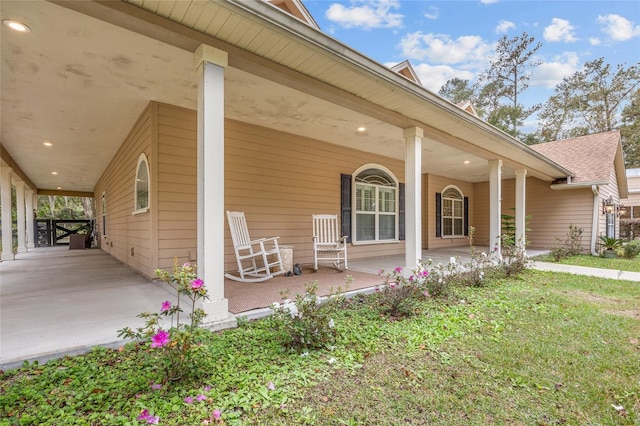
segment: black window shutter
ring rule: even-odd
[[[399,240],[405,240],[406,236],[405,227],[405,183],[399,183]]]
[[[464,208],[463,212],[464,218],[463,217],[464,225],[464,236],[468,236],[469,234],[469,218],[468,214],[469,206],[469,201],[468,197],[464,197],[464,204],[463,208]]]
[[[341,217],[342,235],[348,237],[347,241],[350,243],[352,241],[351,226],[352,209],[351,188],[352,179],[351,175],[341,174]]]
[[[441,237],[442,235],[442,229],[441,231],[442,223],[442,210],[441,205],[442,201],[442,197],[441,193],[436,193],[436,200],[435,204],[436,212],[436,237]]]

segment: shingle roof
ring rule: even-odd
[[[620,134],[618,130],[607,132],[534,145],[530,147],[560,165],[572,171],[574,175],[572,179],[573,183],[596,181],[608,181],[620,141]]]

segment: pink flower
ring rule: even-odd
[[[428,291],[426,289],[423,293],[423,294],[425,297],[429,297],[430,295]]]
[[[398,274],[402,273],[402,267],[396,267],[394,271],[397,275]]]
[[[203,390],[206,392],[210,391],[211,390],[211,386],[205,386]]]
[[[162,385],[160,384],[152,383],[154,384],[150,384],[152,385],[150,386],[152,390],[158,390],[162,388]]]
[[[171,302],[167,300],[163,302],[161,308],[161,312],[165,312],[169,310],[171,307]]]
[[[207,396],[206,396],[202,394],[201,394],[196,397],[197,402],[198,401],[202,401],[207,400]]]
[[[221,417],[221,411],[217,409],[215,410],[214,410],[212,414],[214,419],[217,420],[219,420]]]
[[[377,286],[375,289],[375,292],[379,292],[380,290]]]
[[[159,417],[157,416],[151,416],[148,411],[147,409],[144,409],[137,418],[137,420],[147,421],[147,424],[158,424],[159,422]]]
[[[197,278],[191,282],[191,289],[195,289],[193,290],[199,289],[204,285],[204,281],[201,279]]]
[[[193,398],[189,396],[189,397],[184,398],[184,402],[188,404],[192,404],[194,401],[194,399]]]
[[[275,386],[273,382],[269,382],[268,387],[267,385],[268,390],[275,390]]]
[[[190,263],[188,262],[184,263],[182,266],[185,268],[186,268],[190,267]]]
[[[423,277],[427,277],[429,275],[429,271],[427,270],[425,270],[421,272],[421,276]]]
[[[409,282],[411,282],[411,284],[414,280],[414,276],[412,274],[409,278]]]
[[[397,286],[396,285],[395,283],[390,283],[390,285],[389,285],[391,289],[393,289]]]
[[[169,343],[170,339],[169,338],[169,331],[159,330],[158,333],[151,338],[152,341],[151,348],[155,348],[162,347]]]

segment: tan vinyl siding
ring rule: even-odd
[[[425,249],[430,249],[465,246],[468,245],[468,239],[465,237],[446,238],[436,237],[436,218],[435,201],[436,193],[442,193],[445,187],[452,185],[456,186],[462,193],[463,197],[468,197],[469,201],[469,226],[475,226],[473,213],[475,206],[476,197],[474,191],[474,185],[467,182],[451,179],[431,174],[427,174],[424,178],[425,183],[423,192],[426,198],[423,203],[425,207],[426,214],[423,217],[423,227],[425,228],[428,239]]]
[[[584,251],[588,251],[591,237],[591,221],[593,209],[593,194],[591,189],[585,188],[566,190],[551,190],[549,182],[545,182],[529,176],[526,181],[526,214],[531,216],[527,225],[530,230],[526,233],[530,248],[549,248],[553,246],[557,237],[563,242],[571,224],[583,229],[582,244]],[[474,184],[476,199],[475,219],[478,245],[489,241],[489,187],[487,182]],[[515,179],[502,180],[502,214],[515,215]]]
[[[157,239],[158,243],[158,268],[168,268],[172,266],[175,257],[180,263],[195,260],[197,249],[197,116],[195,111],[185,109],[164,104],[158,104],[157,129],[158,163],[157,203],[158,219]]]
[[[96,202],[96,223],[97,233],[100,237],[99,244],[100,248],[134,269],[147,276],[151,276],[152,272],[151,253],[152,242],[151,235],[151,211],[133,215],[135,183],[138,159],[141,153],[146,154],[149,165],[152,171],[152,109],[150,105],[142,113],[95,186]],[[102,237],[104,231],[102,227],[102,196],[104,192],[106,197],[106,236]],[[153,200],[154,182],[150,176],[150,199]]]

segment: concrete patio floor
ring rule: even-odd
[[[81,250],[70,250],[65,246],[49,248],[37,248],[17,255],[16,260],[0,262],[0,369],[8,369],[20,366],[24,360],[43,362],[62,355],[83,353],[98,345],[116,347],[124,343],[117,336],[117,330],[127,326],[134,328],[144,323],[135,316],[144,311],[156,312],[163,300],[175,300],[175,293],[169,285],[160,281],[150,281],[99,249]],[[232,291],[232,286],[239,283],[225,283],[225,295],[236,309],[236,316],[254,318],[266,315],[270,312],[268,306],[271,302],[281,300],[280,290],[292,289],[292,296],[304,289],[304,283],[317,280],[320,284],[319,294],[330,294],[330,287],[343,286],[347,273],[356,277],[349,289],[355,291],[370,291],[383,280],[377,275],[380,268],[389,271],[405,263],[402,256],[349,261],[349,272],[339,273],[329,267],[313,274],[309,268],[303,268],[303,277],[276,277],[262,290],[247,283],[240,283],[243,287]],[[434,263],[448,263],[451,257],[458,257],[461,262],[468,258],[468,249],[463,247],[455,249],[423,251],[423,259],[432,258]],[[250,310],[237,312],[245,308]]]

